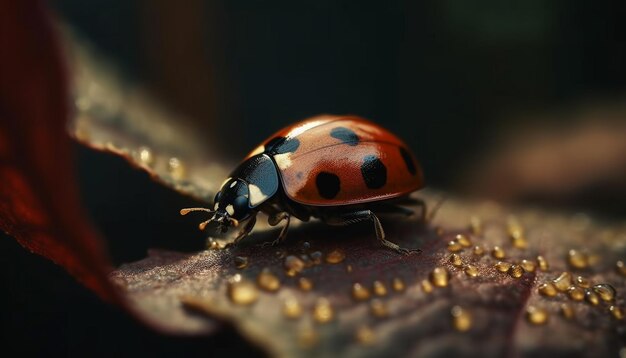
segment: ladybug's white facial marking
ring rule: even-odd
[[[292,153],[284,153],[282,154],[278,154],[274,155],[274,159],[276,163],[281,170],[285,170],[291,166],[292,165],[292,161],[290,157]]]
[[[235,212],[233,205],[229,204],[230,205],[227,205],[225,209],[227,213],[231,216],[233,216]]]
[[[267,200],[268,196],[263,193],[258,186],[257,186],[253,184],[249,184],[248,187],[250,194],[249,198],[250,202],[250,205],[255,206]]]

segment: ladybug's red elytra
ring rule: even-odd
[[[424,183],[421,167],[405,143],[393,134],[372,122],[356,116],[322,115],[305,120],[280,130],[251,152],[224,182],[215,197],[213,209],[199,208],[181,209],[182,216],[191,211],[207,211],[212,217],[200,224],[201,229],[214,220],[223,233],[247,220],[234,242],[238,242],[247,236],[255,226],[257,212],[264,212],[269,216],[268,223],[273,227],[282,221],[287,221],[273,245],[285,239],[291,216],[306,222],[313,216],[330,225],[347,225],[367,220],[373,221],[377,238],[384,246],[403,253],[418,251],[403,248],[385,239],[384,229],[375,213],[395,213],[411,215],[413,211],[398,204],[411,202],[422,206],[422,219],[426,210],[423,200],[409,198],[409,194],[423,187]]]

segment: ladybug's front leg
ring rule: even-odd
[[[270,226],[274,226],[278,225],[281,221],[286,220],[286,224],[281,230],[278,237],[270,244],[273,246],[281,242],[285,239],[290,222],[290,215],[285,212],[280,212],[270,215],[268,218],[268,223]]]
[[[238,234],[234,241],[230,244],[235,245],[250,234],[256,223],[256,215],[253,215]]]
[[[374,224],[375,231],[377,239],[385,246],[400,253],[409,254],[412,252],[421,252],[421,249],[411,249],[401,248],[400,246],[385,239],[385,234],[379,219],[371,210],[358,210],[358,211],[336,214],[324,217],[321,219],[326,223],[330,225],[342,226],[343,225],[349,225],[367,220],[371,220]]]

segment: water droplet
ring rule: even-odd
[[[299,257],[299,258],[303,263],[306,268],[314,266],[312,265],[314,264],[309,255],[305,254],[301,254]]]
[[[470,219],[470,229],[473,235],[479,236],[482,232],[482,223],[479,217],[473,215]]]
[[[509,275],[514,278],[520,278],[524,274],[524,270],[521,266],[514,264],[509,268],[508,273]]]
[[[369,299],[371,295],[367,287],[359,283],[354,283],[352,287],[352,297],[357,301],[363,301]]]
[[[327,323],[333,320],[334,316],[334,311],[328,299],[322,297],[316,300],[313,310],[313,318],[319,323]]]
[[[219,250],[223,249],[223,246],[217,241],[211,238],[210,237],[207,241],[207,248],[210,250]]]
[[[620,260],[616,262],[616,269],[619,274],[623,276],[626,276],[626,264],[624,261]]]
[[[300,277],[298,281],[299,287],[302,291],[309,291],[313,288],[313,284],[311,280],[307,278],[303,277]]]
[[[298,257],[293,255],[288,255],[290,256],[285,257],[283,265],[285,270],[285,273],[289,276],[293,277],[300,273],[305,267],[305,263]]]
[[[323,255],[321,251],[315,251],[310,254],[309,255],[310,258],[313,263],[313,264],[317,265],[321,263]]]
[[[499,259],[504,259],[506,256],[505,252],[502,248],[498,246],[494,246],[491,253],[494,258]]]
[[[582,288],[574,286],[572,286],[568,289],[567,293],[570,298],[571,299],[575,301],[581,301],[583,300],[585,296],[585,292]]]
[[[472,244],[470,238],[465,235],[461,234],[457,234],[455,238],[456,240],[461,246],[466,247],[470,247]]]
[[[422,290],[427,294],[431,293],[433,290],[434,289],[430,281],[426,280],[422,280],[421,283]]]
[[[260,288],[267,291],[272,292],[276,291],[280,288],[281,284],[279,278],[270,271],[270,270],[266,268],[261,271],[257,277],[257,283]]]
[[[373,282],[373,291],[376,295],[380,296],[384,296],[387,295],[387,290],[383,282],[377,280]]]
[[[303,253],[309,252],[307,251],[309,250],[311,246],[310,242],[306,241],[304,242],[303,242],[301,250]]]
[[[598,305],[600,301],[600,300],[597,294],[594,292],[588,289],[585,293],[585,298],[588,303],[594,306]]]
[[[240,256],[236,256],[235,258],[234,256],[234,261],[236,268],[241,269],[243,269],[247,267],[249,263],[249,261],[248,257]]]
[[[448,251],[453,252],[457,252],[462,250],[463,248],[463,246],[457,241],[455,240],[451,240],[453,241],[448,242],[447,247]]]
[[[333,264],[341,263],[345,258],[345,255],[343,251],[336,249],[332,251],[326,256],[326,262]]]
[[[500,272],[504,273],[508,272],[511,266],[511,264],[507,262],[499,261],[494,265],[496,269]]]
[[[387,317],[389,313],[388,310],[386,303],[379,299],[373,299],[370,303],[370,312],[376,317],[380,318]]]
[[[397,292],[401,292],[405,290],[405,284],[401,279],[396,277],[392,281],[392,288]]]
[[[471,328],[472,324],[472,319],[471,315],[468,311],[457,305],[457,306],[452,307],[451,312],[453,326],[457,331],[462,332],[466,332]]]
[[[302,314],[302,308],[300,304],[296,298],[294,297],[289,297],[284,300],[283,305],[283,313],[287,318],[294,319],[299,318]]]
[[[228,296],[231,301],[236,304],[241,305],[249,305],[255,302],[258,298],[258,291],[252,282],[245,280],[239,275],[237,274],[229,281],[227,289]]]
[[[570,273],[566,272],[562,272],[559,276],[552,281],[558,291],[563,292],[567,291],[571,285],[572,281]]]
[[[319,335],[315,330],[310,327],[307,327],[298,331],[298,345],[303,348],[310,348],[314,346],[318,343],[319,339]]]
[[[569,320],[574,318],[575,313],[574,312],[573,308],[568,304],[566,303],[562,303],[560,306],[560,310],[563,317]]]
[[[346,271],[349,273],[353,272],[353,268],[352,265],[347,265],[346,267]]]
[[[540,270],[545,272],[546,271],[549,269],[549,265],[547,261],[543,256],[539,255],[538,257],[537,255],[537,260],[538,266]]]
[[[461,258],[458,254],[451,254],[449,257],[449,262],[453,265],[459,267],[463,265],[463,262]]]
[[[577,250],[571,249],[568,253],[567,261],[569,265],[573,268],[578,269],[583,269],[588,267],[589,265],[589,259],[587,254]]]
[[[542,295],[548,297],[552,297],[556,296],[558,292],[553,284],[548,282],[549,283],[544,283],[539,286],[538,288],[538,292]]]
[[[545,309],[533,306],[529,306],[526,312],[527,320],[531,323],[535,325],[542,325],[547,323],[549,317],[547,312]]]
[[[528,247],[528,243],[526,239],[524,237],[520,237],[518,238],[513,238],[512,241],[512,245],[516,248],[521,249],[525,249]]]
[[[467,265],[466,267],[465,265],[464,271],[467,276],[474,278],[478,276],[479,274],[479,272],[476,266],[471,265]]]
[[[358,328],[356,332],[355,337],[358,343],[368,346],[373,344],[376,340],[375,332],[370,328],[366,326],[362,326]]]
[[[436,287],[446,287],[448,284],[449,280],[449,276],[448,272],[445,268],[441,267],[437,267],[431,272],[430,276],[430,280],[432,284]]]
[[[593,291],[603,300],[609,302],[614,300],[616,295],[616,291],[614,287],[613,286],[609,284],[604,283],[602,284],[598,284],[593,286]]]
[[[482,246],[478,245],[475,245],[473,249],[473,254],[477,256],[482,256],[484,253],[484,248]]]
[[[185,168],[183,164],[178,158],[173,157],[169,159],[168,164],[168,171],[173,178],[177,180],[183,179],[185,175]]]
[[[534,272],[536,268],[536,266],[535,262],[529,260],[523,259],[520,264],[521,267],[527,272]]]
[[[609,311],[614,318],[618,320],[623,320],[625,316],[624,311],[620,307],[613,305],[612,304],[609,308]]]
[[[581,276],[577,276],[574,281],[577,286],[583,288],[589,288],[590,286],[590,281],[587,279]]]
[[[150,166],[154,163],[154,158],[152,153],[150,149],[146,147],[141,147],[138,152],[138,158],[141,164],[145,165],[146,166]]]
[[[524,231],[522,226],[518,221],[518,220],[514,218],[510,218],[508,223],[508,227],[507,227],[509,235],[513,240],[519,239],[524,237]]]

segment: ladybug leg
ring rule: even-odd
[[[281,221],[286,220],[286,224],[281,230],[278,237],[273,241],[271,242],[271,246],[276,245],[284,240],[286,236],[288,228],[290,224],[290,215],[285,212],[280,212],[270,215],[268,218],[268,223],[270,226],[274,226],[278,225]],[[265,242],[264,247],[266,243]]]
[[[408,208],[398,205],[387,204],[383,204],[377,208],[377,211],[380,215],[380,213],[391,214],[399,214],[407,216],[411,216],[414,215],[414,211]]]
[[[348,225],[368,220],[371,220],[374,224],[375,231],[377,239],[385,246],[397,252],[405,254],[409,254],[412,252],[421,252],[421,249],[410,249],[402,248],[398,245],[385,239],[385,234],[381,223],[377,216],[370,210],[360,210],[357,211],[340,214],[323,218],[324,222],[330,225],[341,226]]]
[[[253,215],[248,221],[231,244],[234,245],[238,243],[243,239],[248,236],[254,227],[256,223],[256,215]]]

